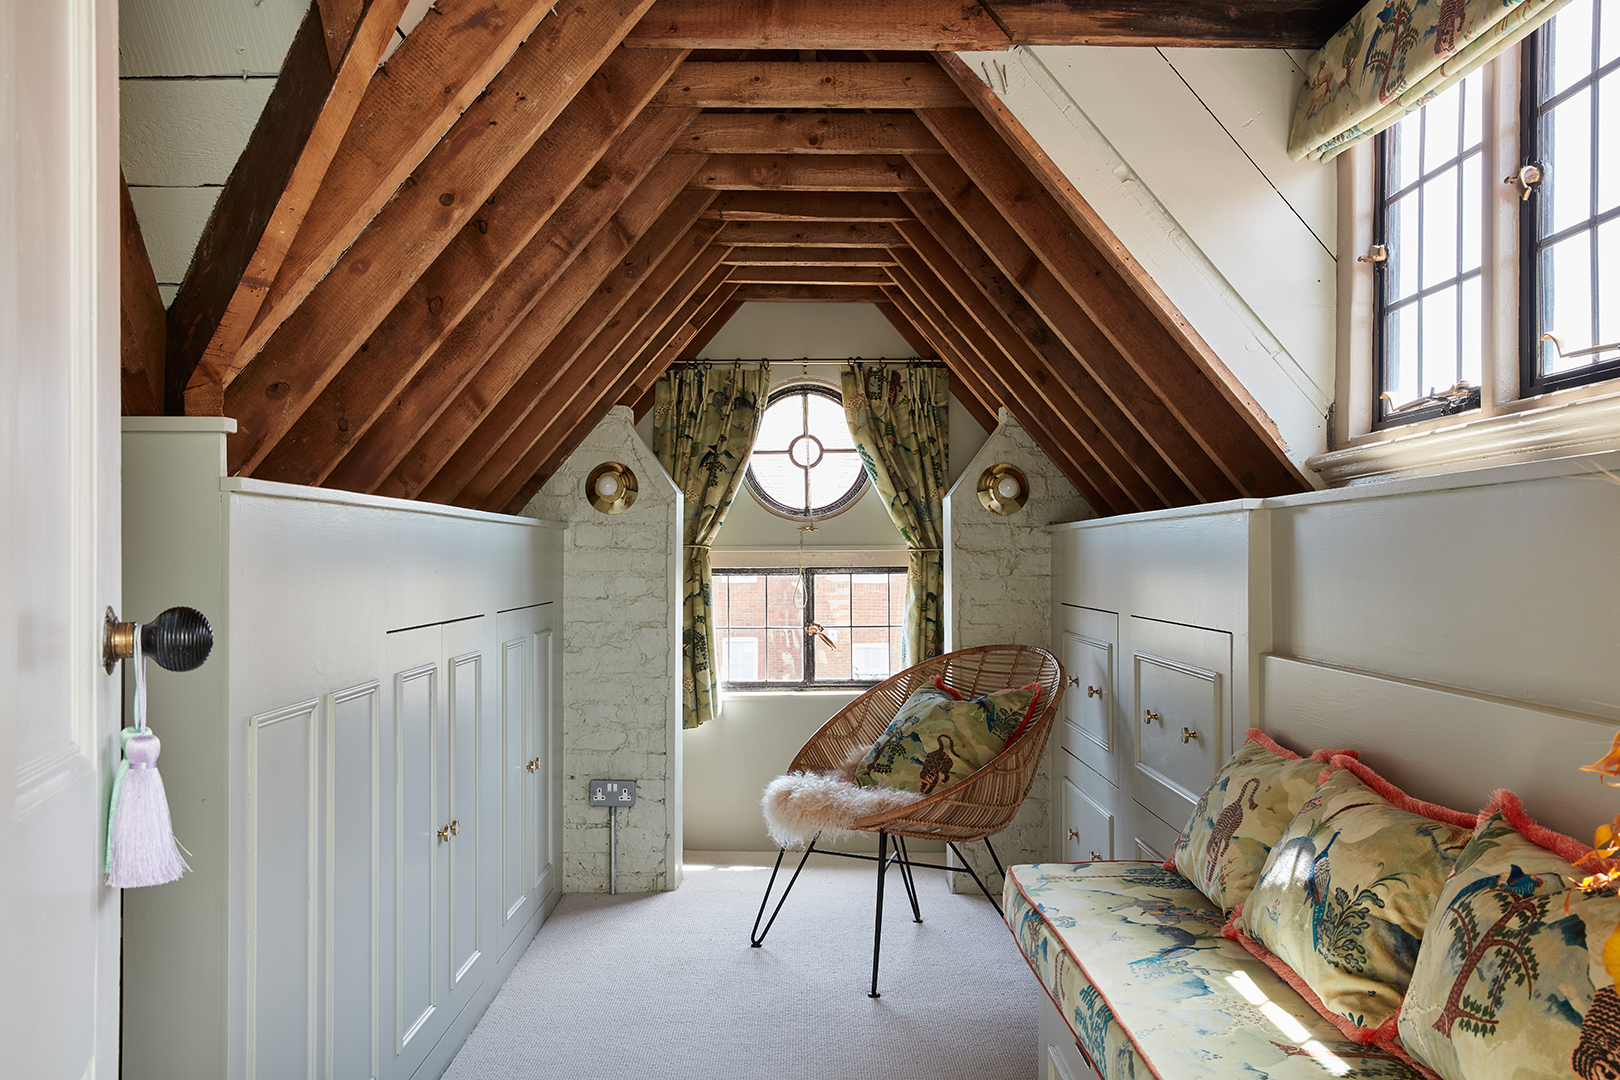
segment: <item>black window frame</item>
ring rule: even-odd
[[[1596,89],[1604,76],[1620,69],[1620,56],[1597,68],[1546,102],[1540,100],[1543,87],[1550,84],[1551,36],[1540,28],[1522,45],[1519,122],[1520,164],[1535,166],[1556,183],[1545,162],[1549,155],[1543,119],[1554,107],[1587,88],[1591,88],[1590,182],[1591,212],[1584,221],[1543,237],[1540,230],[1547,210],[1542,185],[1536,185],[1520,208],[1519,257],[1519,398],[1528,398],[1620,377],[1620,356],[1562,373],[1544,375],[1541,370],[1542,341],[1551,296],[1543,293],[1541,267],[1543,250],[1584,230],[1595,233],[1599,226],[1620,217],[1620,205],[1603,214],[1596,213],[1599,124],[1601,96]],[[1596,342],[1598,251],[1595,236],[1591,246],[1594,334]],[[1594,4],[1594,62],[1601,42],[1602,3]],[[1620,265],[1611,271],[1620,274]]]
[[[906,575],[907,566],[886,566],[788,567],[716,567],[711,571],[712,577],[733,576],[804,576],[806,621],[812,621],[815,608],[815,577],[845,574],[862,575]],[[721,668],[719,682],[724,691],[752,692],[756,691],[863,690],[878,685],[903,668],[895,668],[890,676],[871,680],[835,680],[817,681],[815,677],[815,651],[808,637],[801,632],[804,643],[803,679],[796,681],[767,681],[731,682]],[[717,626],[712,651],[719,661],[721,653],[719,637],[730,636],[729,618],[725,634]],[[903,622],[889,622],[888,627],[903,626]],[[898,613],[903,621],[904,610]]]
[[[1482,267],[1463,272],[1428,287],[1422,285],[1422,263],[1417,267],[1418,289],[1414,294],[1392,305],[1390,301],[1392,259],[1387,257],[1373,263],[1374,301],[1372,332],[1374,409],[1373,430],[1393,428],[1460,413],[1481,407],[1481,387],[1475,386],[1457,397],[1440,396],[1427,405],[1393,414],[1396,404],[1384,399],[1388,357],[1387,323],[1391,311],[1417,306],[1421,320],[1421,299],[1456,285],[1458,292],[1457,314],[1459,349],[1462,340],[1461,325],[1464,309],[1461,299],[1463,282],[1482,275],[1484,257],[1482,251]],[[1471,153],[1463,148],[1440,164],[1426,167],[1409,185],[1390,191],[1390,141],[1394,134],[1393,125],[1374,138],[1374,171],[1373,243],[1388,252],[1395,248],[1389,233],[1391,205],[1411,195],[1419,198],[1418,232],[1420,245],[1424,208],[1422,186],[1449,168],[1458,168],[1458,184],[1462,183],[1464,161]],[[1462,243],[1466,198],[1457,198],[1458,244]],[[1418,111],[1402,119],[1426,124],[1426,113]],[[1420,129],[1419,146],[1426,141]],[[1483,157],[1485,142],[1477,152]]]
[[[811,522],[833,517],[847,509],[865,494],[871,482],[863,462],[857,478],[846,492],[833,502],[823,507],[807,507],[803,510],[783,504],[767,492],[754,475],[753,452],[744,471],[744,483],[753,496],[765,509],[779,516],[803,522]],[[776,388],[768,395],[765,410],[769,409],[785,398],[808,394],[826,398],[843,407],[843,397],[840,391],[819,383],[799,382]]]

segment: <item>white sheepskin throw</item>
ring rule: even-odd
[[[828,840],[855,835],[860,831],[847,827],[855,820],[920,801],[924,796],[917,792],[883,787],[860,787],[837,775],[798,772],[778,777],[766,787],[762,800],[763,815],[771,836],[781,847],[799,847],[814,839],[818,833]]]

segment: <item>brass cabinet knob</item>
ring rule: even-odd
[[[524,767],[530,772],[533,773],[537,771],[538,767],[538,759],[534,759],[527,762]]]
[[[1078,831],[1072,828],[1067,830],[1069,840],[1078,840]]]
[[[1091,862],[1092,861],[1102,861],[1104,857],[1100,854],[1093,850],[1089,852]]]
[[[1087,685],[1087,692],[1088,698],[1095,697],[1100,697],[1104,692],[1102,687],[1093,686]]]
[[[1144,715],[1144,724],[1150,724],[1154,721],[1160,721],[1162,724],[1162,714],[1158,714],[1151,710],[1145,710]]]
[[[459,824],[458,820],[453,820],[448,827],[450,835],[454,836],[458,835]]]
[[[448,842],[450,835],[450,826],[447,825],[437,830],[437,837],[442,842]]]
[[[1073,687],[1077,687],[1079,684],[1078,676],[1069,676],[1067,679],[1067,685]]]
[[[1184,726],[1181,736],[1181,742],[1184,744],[1197,737],[1198,733],[1189,729]]]

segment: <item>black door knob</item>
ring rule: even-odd
[[[178,672],[191,671],[201,666],[210,655],[214,640],[211,626],[202,612],[189,607],[177,606],[165,610],[153,620],[140,627],[142,652],[166,670]]]

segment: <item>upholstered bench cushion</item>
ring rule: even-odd
[[[1220,932],[1224,915],[1186,879],[1152,862],[1111,861],[1073,864],[1037,864],[1008,867],[1003,909],[1023,954],[1105,1080],[1232,1078],[1279,1080],[1324,1080],[1325,1076],[1418,1080],[1420,1073],[1382,1049],[1350,1043],[1266,966]]]

